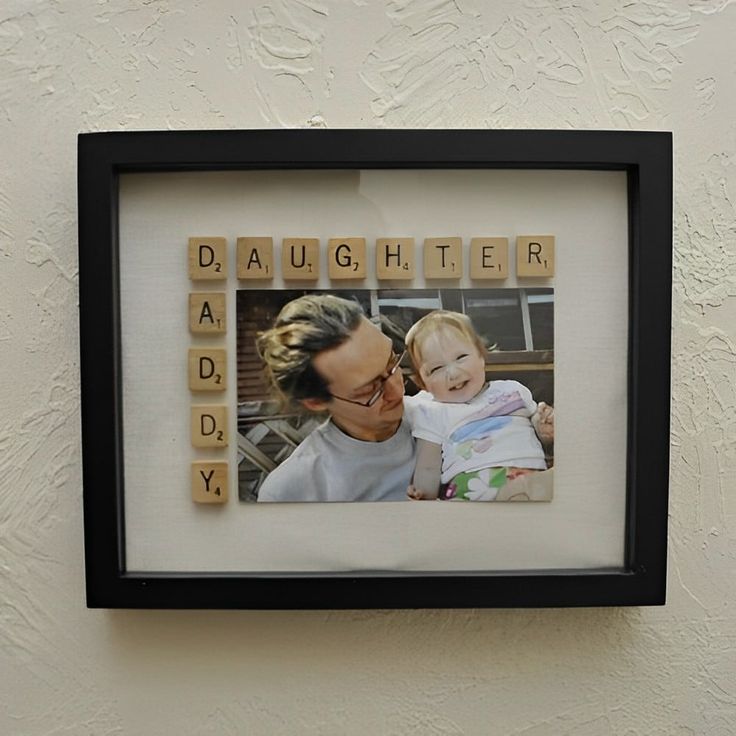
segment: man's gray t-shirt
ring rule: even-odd
[[[395,434],[383,442],[369,442],[354,439],[344,433],[329,419],[312,432],[295,450],[290,457],[271,472],[259,490],[258,501],[271,502],[334,502],[407,500],[407,489],[413,476],[415,460],[415,444],[408,424],[404,419]]]

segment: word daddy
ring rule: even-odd
[[[319,238],[284,238],[281,243],[280,262],[281,276],[288,281],[315,281],[319,280],[322,255]],[[375,267],[378,280],[413,280],[416,274],[415,238],[378,238],[375,243]],[[423,265],[425,279],[460,280],[464,274],[463,243],[461,237],[425,238],[423,245]],[[366,278],[368,257],[365,237],[328,238],[327,255],[328,276],[332,280],[361,280]],[[509,240],[503,237],[477,237],[470,240],[470,278],[474,280],[501,280],[509,277]],[[223,237],[190,237],[189,242],[189,275],[191,280],[223,280],[227,278],[228,264],[227,239]],[[238,237],[237,242],[237,279],[242,280],[269,280],[275,277],[274,241],[272,237]],[[547,278],[554,276],[554,235],[518,236],[516,240],[516,275],[520,277]]]

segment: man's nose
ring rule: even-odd
[[[403,374],[400,368],[384,383],[384,398],[390,401],[394,400],[404,394],[404,385]]]

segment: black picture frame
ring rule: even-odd
[[[523,607],[658,605],[665,603],[668,503],[672,233],[672,136],[666,132],[526,130],[231,130],[85,133],[78,137],[79,266],[85,557],[87,606],[108,608],[303,609]],[[133,573],[126,570],[122,426],[121,317],[119,293],[118,176],[133,172],[285,169],[365,169],[369,168],[617,170],[627,173],[629,232],[629,311],[626,523],[625,564],[619,569],[570,569],[514,572],[319,574]]]

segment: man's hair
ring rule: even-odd
[[[257,341],[257,349],[266,367],[266,374],[273,392],[279,399],[283,408],[301,409],[300,400],[310,398],[329,401],[330,396],[326,382],[313,366],[313,358],[320,352],[335,348],[346,342],[359,325],[364,315],[359,303],[328,294],[313,294],[300,297],[286,304],[279,313],[272,328],[259,334]]]
[[[461,313],[445,310],[435,310],[426,315],[416,322],[408,331],[406,337],[406,346],[415,369],[413,380],[421,388],[425,387],[419,372],[422,359],[422,345],[428,336],[444,329],[456,332],[463,338],[476,347],[481,356],[485,357],[487,348],[483,339],[475,330],[469,317]]]

